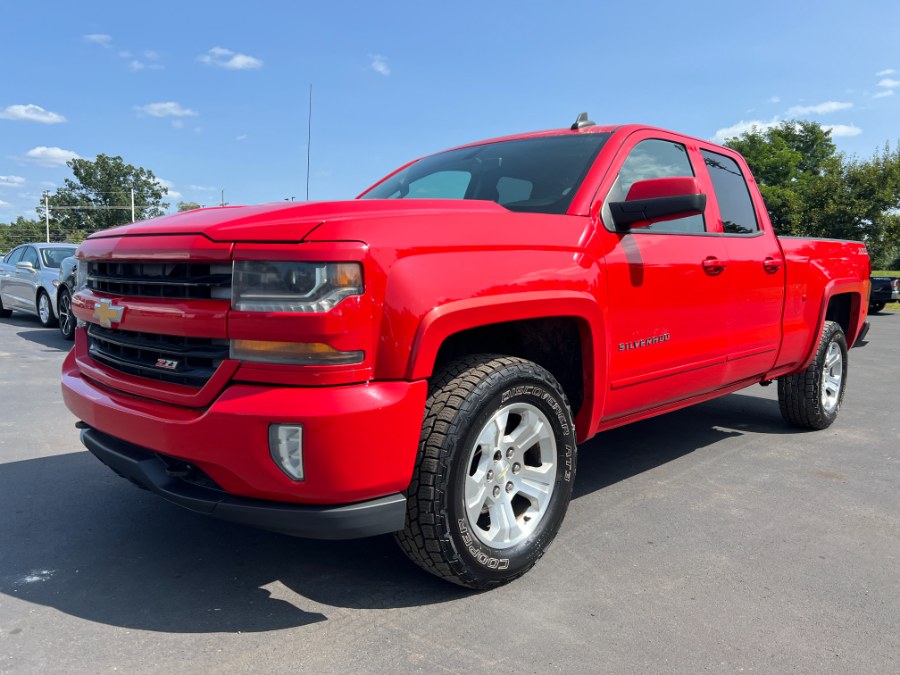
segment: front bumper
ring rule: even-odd
[[[82,430],[82,441],[88,449],[104,463],[120,475],[177,505],[196,512],[230,521],[296,536],[321,539],[342,539],[357,538],[393,532],[403,528],[406,509],[406,498],[400,494],[394,494],[363,502],[336,506],[316,506],[281,503],[237,497],[212,487],[188,480],[182,471],[173,471],[172,466],[157,454],[139,446],[124,442],[90,428]]]
[[[73,414],[90,428],[121,441],[197,467],[225,492],[236,497],[285,503],[328,506],[357,503],[402,492],[408,487],[414,468],[427,391],[427,382],[372,382],[343,386],[317,387],[282,386],[231,382],[205,407],[199,409],[167,404],[113,390],[80,372],[74,349],[63,363],[61,382],[64,401]],[[304,481],[292,481],[277,467],[269,452],[269,426],[273,424],[298,424],[303,426]]]

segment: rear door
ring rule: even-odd
[[[728,259],[728,272],[731,295],[727,310],[728,348],[725,381],[731,383],[757,378],[770,370],[775,362],[782,336],[782,313],[785,289],[785,268],[782,251],[774,234],[763,226],[770,227],[768,220],[759,217],[747,184],[749,173],[736,159],[710,148],[700,148],[715,196],[715,202],[709,210],[709,217],[717,220],[717,227],[721,229]]]
[[[705,214],[663,222],[625,232],[616,232],[610,217],[609,202],[623,200],[636,180],[672,176],[695,176],[703,183],[709,179],[699,166],[702,160],[695,142],[656,130],[637,131],[625,141],[599,191],[603,206],[599,207],[601,248],[597,255],[607,263],[608,332],[610,339],[608,385],[602,416],[607,421],[717,389],[723,382],[726,354],[729,287],[725,243],[714,221]],[[712,266],[717,260],[723,267]]]

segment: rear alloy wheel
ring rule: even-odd
[[[527,572],[545,552],[558,531],[570,501],[575,471],[576,449],[574,428],[567,400],[554,376],[537,364],[518,358],[485,355],[463,358],[448,365],[432,380],[415,473],[408,492],[407,527],[395,536],[401,547],[414,562],[433,574],[466,587],[482,589],[503,585]]]
[[[52,304],[46,291],[41,290],[38,294],[37,303],[38,315],[41,325],[46,328],[50,328],[55,326],[57,322],[52,309]]]
[[[67,340],[73,340],[76,326],[76,321],[71,308],[71,295],[66,287],[61,287],[58,294],[58,305],[59,329],[63,338]]]
[[[841,405],[846,387],[848,370],[848,350],[845,336],[840,326],[832,321],[825,321],[816,354],[811,364],[802,372],[784,376],[778,379],[778,396],[782,416],[790,425],[811,429],[825,429],[835,421]]]

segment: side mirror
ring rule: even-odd
[[[27,261],[24,261],[16,263],[16,269],[30,271],[34,272],[34,267],[32,263]]]
[[[655,222],[670,220],[703,213],[706,205],[706,195],[702,193],[699,181],[693,177],[666,177],[637,181],[631,186],[625,201],[608,203],[615,227],[619,230],[646,227]]]

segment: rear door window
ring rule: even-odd
[[[754,234],[760,230],[756,215],[745,179],[737,162],[727,156],[707,150],[700,150],[710,175],[722,220],[723,232],[734,234]]]

